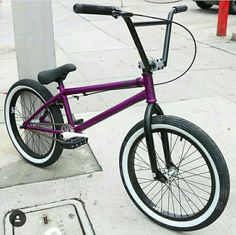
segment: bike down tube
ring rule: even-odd
[[[145,90],[144,90],[139,93],[120,103],[107,110],[88,120],[74,128],[74,129],[76,132],[80,132],[102,121],[123,110],[141,101],[146,99],[146,94]]]

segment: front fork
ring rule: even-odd
[[[152,131],[151,127],[152,123],[152,118],[153,114],[160,115],[164,115],[163,111],[157,103],[151,103],[153,104],[148,104],[145,112],[144,123],[144,130],[146,141],[149,158],[152,172],[153,174],[154,179],[158,180],[163,183],[164,183],[168,180],[167,179],[163,173],[159,170],[157,166],[157,162],[156,158],[157,158],[154,144]],[[167,169],[174,165],[171,158],[171,154],[169,146],[169,142],[167,133],[163,132],[161,132],[161,138],[163,149],[165,160],[166,165]]]

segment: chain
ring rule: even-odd
[[[45,134],[44,135],[42,131],[41,131],[29,129],[25,129],[32,132],[37,133],[37,135],[40,135],[50,139],[54,140],[58,142],[63,143],[63,141],[57,138],[51,137]],[[43,126],[53,126],[51,125],[56,126],[60,126],[58,125],[62,126],[61,129],[64,130],[62,129],[64,125],[65,126],[71,129],[73,128],[68,124],[60,123],[42,123],[44,124],[40,126],[42,127]]]

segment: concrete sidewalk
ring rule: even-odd
[[[174,83],[156,88],[158,100],[166,114],[176,115],[189,120],[198,125],[212,137],[222,150],[229,168],[231,179],[231,193],[227,208],[220,218],[212,225],[194,234],[207,234],[216,233],[221,235],[234,234],[236,227],[235,222],[236,198],[235,187],[236,183],[235,178],[236,174],[234,160],[236,133],[235,117],[236,113],[236,43],[230,40],[231,33],[235,32],[236,16],[229,16],[228,38],[216,38],[217,7],[207,11],[200,10],[193,1],[183,1],[178,4],[185,4],[189,5],[189,11],[183,14],[176,15],[176,20],[191,29],[198,42],[198,55],[192,70],[182,78]],[[119,173],[118,157],[122,141],[129,129],[137,122],[142,119],[146,104],[143,102],[86,131],[89,136],[89,144],[95,156],[103,171],[62,179],[5,188],[0,190],[0,216],[2,221],[8,210],[27,207],[73,198],[78,198],[84,202],[87,212],[96,234],[172,234],[177,234],[177,232],[167,230],[153,223],[138,211],[123,188]],[[66,86],[72,86],[130,79],[141,75],[137,65],[139,59],[125,24],[120,19],[116,20],[111,17],[101,16],[80,16],[73,13],[71,8],[76,1],[68,0],[54,0],[53,5],[54,25],[57,61],[58,65],[71,62],[77,65],[78,70],[67,77]],[[0,5],[0,22],[1,26],[0,37],[0,115],[1,129],[4,130],[3,109],[5,95],[3,94],[17,79],[16,57],[14,47],[10,1],[3,1]],[[169,67],[162,71],[155,73],[155,81],[164,81],[181,73],[190,61],[192,56],[192,43],[186,33],[178,28],[174,28],[171,47]],[[137,92],[136,90],[103,93],[91,97],[81,98],[78,106],[76,101],[71,101],[73,110],[76,115],[88,118],[133,94]],[[140,36],[149,55],[157,58],[161,55],[164,28],[152,27],[139,30]],[[164,17],[173,4],[153,4],[140,0],[124,0],[124,10]],[[4,146],[0,146],[0,162],[2,155],[7,145],[11,152],[15,151],[9,139],[5,138]],[[92,3],[115,5],[120,6],[121,1],[115,0],[110,1],[100,0]],[[3,235],[3,223],[0,223],[0,230]],[[13,157],[19,158],[17,154]]]

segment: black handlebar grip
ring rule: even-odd
[[[180,5],[182,6],[178,6],[172,7],[175,9],[175,13],[179,13],[184,12],[188,10],[188,7],[185,5]]]
[[[119,9],[115,8],[117,7],[109,6],[94,5],[88,4],[78,4],[78,3],[73,6],[73,9],[75,13],[86,14],[90,14],[107,15],[112,15],[112,12]]]

